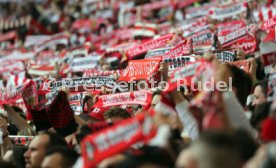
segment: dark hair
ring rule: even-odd
[[[48,156],[54,154],[60,154],[62,156],[61,167],[65,168],[69,168],[73,166],[77,159],[78,159],[79,155],[76,151],[67,147],[53,147],[46,151],[46,155],[44,156]]]
[[[240,167],[241,157],[240,148],[239,150],[239,145],[237,144],[233,134],[229,132],[223,131],[216,131],[212,130],[212,131],[205,132],[201,133],[201,134],[197,141],[194,142],[191,147],[191,150],[194,150],[197,154],[195,155],[199,155],[199,162],[203,161],[204,163],[205,158],[203,157],[208,157],[208,161],[205,162],[206,166],[206,167],[219,168],[236,168]],[[197,147],[200,147],[200,152]]]
[[[82,72],[76,72],[72,74],[75,75],[78,77],[82,77]]]
[[[251,157],[253,157],[255,153],[258,148],[258,145],[254,138],[245,130],[239,129],[235,131],[234,136],[236,140],[237,145],[238,145],[242,161],[244,162],[248,161]]]
[[[120,107],[113,107],[109,109],[105,112],[104,113],[104,117],[107,119],[113,117],[120,117],[125,118],[123,119],[130,118],[131,116],[131,114],[126,110]]]
[[[85,137],[90,134],[92,134],[103,129],[108,127],[114,124],[110,123],[109,123],[105,121],[98,121],[100,122],[90,123],[86,124],[81,126],[80,129],[79,133],[76,136],[78,142],[80,143],[84,137]]]
[[[23,168],[25,167],[25,163],[24,154],[27,150],[27,147],[25,146],[14,146],[12,150],[13,151],[10,161],[18,168]]]
[[[233,75],[233,86],[237,89],[237,93],[236,95],[238,100],[243,107],[247,106],[246,105],[247,97],[251,92],[252,84],[252,80],[249,75],[244,72],[244,71],[237,67],[233,65],[229,65],[229,68],[231,72]]]
[[[151,165],[160,166],[166,168],[174,167],[174,162],[173,158],[169,152],[164,148],[152,146],[144,146],[134,151],[131,151],[125,154],[126,158],[123,160],[113,164],[109,165],[108,168],[137,168],[144,165]]]
[[[86,104],[88,100],[92,99],[92,100],[94,99],[90,96],[85,96],[83,100],[82,107],[84,112],[85,110],[84,111],[85,104]],[[91,109],[88,109],[88,112],[91,112],[89,110]]]
[[[268,89],[268,80],[266,79],[261,81],[260,81],[255,84],[255,88],[256,86],[260,86],[264,95],[266,96],[264,97],[267,97]]]
[[[11,163],[6,161],[0,160],[0,162],[1,168],[17,168]]]
[[[233,134],[228,133],[220,131],[217,131],[210,130],[203,132],[200,134],[199,141],[203,141],[207,143],[210,147],[219,147],[237,149],[237,144],[236,146],[235,140]]]
[[[263,80],[266,76],[266,75],[264,71],[264,66],[260,58],[256,59],[257,66],[256,73],[256,78],[259,80]]]
[[[262,121],[266,118],[268,117],[271,104],[273,103],[270,102],[265,102],[257,106],[255,110],[253,111],[250,121],[251,125],[256,129],[258,129],[258,126],[261,122]]]
[[[38,135],[47,135],[49,137],[49,141],[47,145],[47,148],[51,148],[57,146],[62,146],[67,147],[68,145],[64,138],[60,135],[59,134],[46,131],[43,132]]]

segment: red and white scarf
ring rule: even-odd
[[[147,79],[156,72],[157,72],[158,69],[161,61],[161,59],[148,59],[146,60],[135,60],[129,61],[127,68],[123,71],[119,79],[119,81],[132,81],[136,80]]]
[[[82,72],[86,70],[87,69],[96,68],[96,67],[98,64],[98,58],[91,56],[87,57],[80,57],[74,58],[70,64],[70,71],[73,72]]]
[[[138,56],[145,53],[149,50],[159,48],[164,46],[172,39],[173,35],[174,34],[168,34],[156,39],[150,40],[139,45],[135,46],[134,46],[127,51],[126,54],[127,56],[130,60],[137,56]]]
[[[212,8],[211,9],[209,12],[210,17],[213,19],[220,20],[224,20],[226,18],[231,18],[241,14],[246,14],[247,10],[247,3],[245,2],[243,3],[236,3],[228,5],[222,6],[219,7],[219,6]]]
[[[248,73],[249,73],[250,65],[250,64],[249,60],[238,60],[240,61],[228,62],[228,63],[237,67],[243,70]]]
[[[134,91],[134,92],[116,93],[117,94],[105,95],[99,96],[97,103],[92,107],[108,107],[122,105],[126,105],[137,104],[145,106],[149,105],[152,97],[151,92],[147,91]]]
[[[113,155],[121,152],[125,150],[134,144],[141,141],[145,143],[149,140],[154,136],[156,132],[153,124],[152,117],[148,114],[145,113],[138,115],[134,118],[132,118],[122,121],[119,123],[90,135],[86,136],[82,142],[81,141],[82,156],[84,160],[84,167],[94,167],[104,159]]]
[[[51,38],[41,42],[41,43],[35,46],[35,51],[38,52],[39,52],[47,48],[55,47],[58,44],[62,44],[66,46],[67,46],[69,42],[68,40],[69,36],[64,33],[61,33],[51,36]]]

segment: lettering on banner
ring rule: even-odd
[[[218,60],[222,62],[233,62],[236,57],[236,52],[226,51],[219,51],[221,52],[216,52],[215,55],[216,55]]]
[[[145,92],[134,92],[134,101],[136,101],[141,102],[139,101],[145,102],[147,99],[147,93]]]
[[[123,102],[132,102],[132,99],[129,93],[125,94],[120,94],[116,95],[106,96],[101,97],[101,98],[103,102],[103,106],[108,106],[122,103]]]
[[[242,37],[247,35],[251,35],[254,36],[254,31],[256,30],[256,26],[258,25],[254,24],[250,24],[252,25],[245,26],[239,29],[224,36],[219,37],[219,40],[222,45],[226,45],[226,44],[238,39]]]
[[[161,48],[153,50],[148,51],[145,57],[146,58],[152,57],[155,56],[160,56],[168,52],[173,48],[171,47],[167,48]]]
[[[138,64],[136,64],[132,62],[130,62],[130,64],[126,70],[124,72],[122,76],[128,76],[126,75],[130,76],[143,75],[143,74],[150,75],[155,68],[155,67],[159,65],[159,62],[153,61],[149,62],[145,62],[142,64],[136,63]]]
[[[172,38],[172,36],[170,33],[169,35],[163,36],[157,39],[153,40],[151,40],[142,44],[138,46],[134,46],[129,49],[126,54],[130,57],[131,57],[131,58],[143,53],[149,50],[156,49],[154,48],[159,48],[166,45],[168,41]]]
[[[187,63],[192,62],[196,61],[195,60],[195,58],[191,56],[182,56],[178,57],[170,58],[163,60],[167,63],[169,71],[171,71],[177,68],[184,67]]]
[[[238,4],[234,4],[230,6],[224,7],[216,7],[211,10],[211,18],[214,19],[222,19],[230,17],[233,17],[239,14],[244,13],[247,11],[246,4],[247,3],[240,3]]]
[[[201,64],[200,62],[195,62],[197,63],[190,64],[184,67],[178,71],[176,71],[173,78],[171,82],[173,83],[180,79],[183,79],[187,77],[192,76],[195,74],[196,70]]]
[[[192,51],[192,44],[190,39],[186,40],[185,40],[180,43],[168,52],[163,55],[163,59],[165,59],[175,57],[182,55],[186,55],[191,53]]]
[[[114,84],[114,78],[110,76],[93,76],[95,77],[77,78],[72,78],[74,79],[67,78],[63,78],[62,80],[54,82],[51,83],[50,86],[52,90],[55,90],[63,88],[71,88],[85,86],[91,86],[100,87],[104,85],[110,87],[112,87]]]
[[[77,93],[79,94],[75,94],[71,96],[70,95],[69,101],[76,101],[81,99],[81,93]]]
[[[262,55],[263,61],[265,66],[276,64],[276,53],[270,53],[268,54],[264,54]]]
[[[273,17],[267,20],[262,23],[261,28],[263,30],[267,30],[271,27],[276,25],[276,16]]]
[[[100,135],[94,139],[94,144],[95,144],[98,151],[99,152],[103,152],[107,150],[111,147],[123,142],[127,142],[131,141],[131,138],[135,136],[137,133],[138,128],[139,130],[139,126],[140,126],[138,121],[135,121],[127,125],[120,126],[113,130],[111,130],[107,132]]]

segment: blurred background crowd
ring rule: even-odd
[[[276,3],[272,0],[113,0],[0,0],[0,168],[77,168],[81,167],[118,168],[276,168],[276,33]],[[193,90],[190,85],[194,81],[210,81],[213,77],[216,84],[222,81],[231,86],[232,90]],[[154,85],[146,88],[144,84],[149,84],[151,79],[168,84],[168,88]],[[176,79],[189,81],[180,87],[176,86]],[[120,81],[128,83],[124,89],[119,85]],[[132,88],[129,83],[136,81],[136,85]],[[87,85],[94,88],[85,89],[85,80]],[[71,80],[67,83],[62,83],[64,79]]]

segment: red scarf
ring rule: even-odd
[[[139,104],[145,106],[150,104],[152,96],[150,91],[136,91],[134,92],[116,93],[117,94],[105,95],[99,96],[97,103],[93,106],[94,108],[97,107],[107,107],[120,105],[133,104]]]
[[[146,142],[155,135],[155,129],[152,120],[152,116],[145,113],[138,115],[134,118],[126,119],[115,125],[90,135],[86,136],[81,143],[82,155],[84,162],[84,167],[94,167],[104,159],[113,155],[121,152],[125,150],[134,144],[140,141]]]
[[[131,81],[138,80],[147,79],[157,71],[159,67],[161,60],[162,59],[149,59],[145,60],[135,60],[129,61],[127,68],[124,70],[119,79],[119,81]]]

